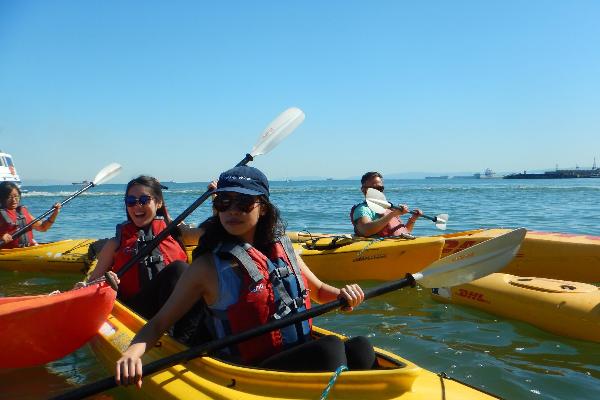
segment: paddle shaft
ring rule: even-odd
[[[274,320],[268,323],[243,332],[238,334],[229,336],[200,345],[181,352],[152,362],[143,366],[143,376],[147,376],[169,367],[191,359],[206,355],[219,349],[242,342],[280,328],[321,315],[333,310],[347,305],[346,299],[337,299],[337,300],[308,309],[299,313],[287,316],[279,320]],[[62,400],[79,399],[93,395],[117,386],[114,376],[95,382],[51,398],[51,400]],[[409,286],[415,286],[415,279],[408,273],[404,279],[386,283],[369,290],[365,291],[365,300]]]
[[[437,223],[438,219],[437,217],[433,217],[423,214],[422,214],[419,216]],[[396,206],[391,203],[390,209],[391,208],[399,210],[403,210],[404,208],[400,206]],[[418,213],[415,211],[410,211],[408,212],[415,215]]]
[[[40,216],[33,220],[23,227],[16,231],[12,234],[13,240],[16,239],[31,229],[33,225],[42,219],[49,215],[54,211],[55,207],[52,207]],[[91,181],[90,183],[83,187],[78,191],[65,199],[60,203],[62,206],[89,189],[95,186]],[[6,243],[0,239],[0,247]]]
[[[120,278],[130,269],[142,259],[150,254],[157,245],[163,240],[172,233],[174,229],[212,194],[212,190],[208,190],[198,198],[163,230],[148,243],[143,247],[127,262],[118,271],[117,276]],[[246,156],[235,167],[246,165],[249,162],[253,160],[253,156],[247,153]]]

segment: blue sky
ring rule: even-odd
[[[385,175],[414,171],[440,172],[497,170],[514,171],[590,165],[600,154],[600,2],[590,1],[326,1],[281,2],[277,1],[202,2],[198,1],[15,1],[0,1],[0,148],[13,154],[21,179],[73,181],[92,178],[101,167],[116,160],[125,168],[119,182],[143,173],[174,181],[205,181],[235,164],[249,151],[266,125],[287,107],[298,106],[307,114],[303,126],[271,152],[254,163],[273,179],[313,176],[344,178],[358,176],[368,170],[381,170]]]

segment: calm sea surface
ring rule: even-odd
[[[503,319],[463,307],[439,304],[431,300],[426,290],[417,289],[403,290],[367,301],[355,312],[348,314],[333,313],[317,318],[316,323],[344,334],[369,336],[376,345],[391,350],[432,371],[441,372],[507,399],[600,399],[600,345],[592,343],[567,339],[547,333],[523,323]],[[385,180],[386,195],[390,201],[420,208],[429,215],[450,213],[448,231],[459,231],[483,227],[525,227],[529,229],[600,235],[600,179],[552,180]],[[313,232],[352,233],[348,215],[350,207],[361,199],[358,181],[276,182],[272,183],[272,199],[280,208],[290,231],[305,230]],[[8,371],[0,369],[0,399],[39,399],[101,378],[110,373],[96,363],[90,349],[85,346],[69,356],[41,367]],[[126,218],[122,201],[124,185],[102,185],[75,199],[63,209],[53,228],[45,233],[35,233],[40,242],[82,237],[100,238],[113,236],[115,224]],[[81,277],[67,274],[40,275],[0,271],[0,296],[43,293],[56,289],[68,290]],[[37,216],[76,190],[74,186],[29,187],[22,201]],[[175,217],[204,192],[206,183],[181,184],[171,183],[165,195],[171,214]],[[440,233],[430,221],[420,220],[413,232],[417,235],[428,235]],[[186,222],[197,224],[210,214],[209,204],[203,204]],[[124,398],[119,392],[111,392],[106,397]],[[363,286],[373,286],[374,282],[365,282]]]

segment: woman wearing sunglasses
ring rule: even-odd
[[[179,281],[175,290],[164,306],[140,331],[116,364],[116,381],[124,385],[133,384],[141,385],[142,364],[141,359],[146,349],[150,349],[168,327],[201,299],[205,301],[213,316],[211,328],[217,338],[237,333],[310,308],[309,297],[318,302],[327,302],[342,297],[348,301],[347,311],[364,301],[364,293],[356,283],[339,289],[321,282],[294,252],[276,207],[269,201],[269,184],[264,174],[255,168],[242,166],[222,173],[219,178],[213,204],[217,214],[203,224],[206,231],[193,255],[194,261]],[[342,364],[352,369],[369,369],[375,366],[375,353],[366,338],[358,337],[344,342],[333,336],[311,339],[311,321],[306,321],[262,335],[226,349],[219,356],[231,361],[273,369],[295,371],[333,371]]]
[[[0,239],[5,242],[0,247],[5,249],[38,245],[33,236],[32,229],[42,232],[47,231],[54,223],[61,208],[61,203],[54,204],[54,210],[50,217],[42,222],[39,221],[32,225],[31,229],[17,238],[13,238],[11,234],[24,227],[35,219],[29,212],[26,207],[20,204],[21,196],[21,192],[18,186],[14,182],[5,181],[0,183]]]
[[[127,184],[124,202],[127,220],[116,227],[116,235],[106,242],[99,253],[97,265],[88,278],[88,281],[101,277],[108,271],[116,278],[116,273],[144,246],[163,230],[171,221],[164,199],[160,182],[155,178],[147,176],[139,176]],[[187,255],[181,241],[182,231],[178,226],[173,235],[168,236],[147,256],[127,271],[119,280],[118,299],[145,318],[151,318],[167,300],[179,278],[187,268]],[[181,337],[183,326],[188,323],[184,321],[175,326],[174,337]]]

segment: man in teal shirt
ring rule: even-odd
[[[417,209],[411,215],[406,224],[403,223],[399,216],[409,212],[408,205],[401,205],[399,209],[390,209],[384,214],[378,214],[369,208],[365,200],[362,202],[353,206],[350,215],[354,228],[355,234],[366,237],[375,236],[385,237],[390,236],[398,236],[404,233],[411,233],[415,222],[422,213]],[[384,192],[383,176],[378,172],[371,171],[364,174],[361,179],[361,190],[366,197],[367,189],[371,188]]]

